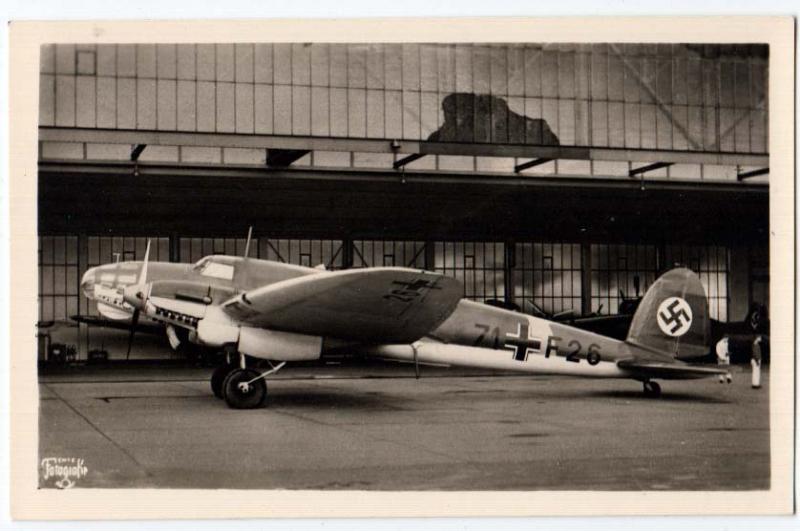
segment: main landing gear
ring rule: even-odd
[[[643,382],[643,391],[645,396],[651,398],[656,398],[660,397],[661,393],[661,388],[659,384],[653,381],[647,380]]]
[[[251,409],[260,407],[265,403],[267,395],[267,388],[265,377],[278,371],[284,366],[285,362],[274,365],[270,362],[271,369],[262,373],[254,369],[245,367],[245,355],[239,354],[239,364],[231,363],[230,354],[226,357],[226,363],[216,369],[212,374],[210,380],[211,388],[214,396],[225,400],[228,406],[234,409]]]
[[[251,409],[260,407],[264,404],[267,394],[267,386],[262,376],[256,371],[252,369],[243,369],[237,368],[230,372],[223,382],[223,396],[229,407],[236,409]]]
[[[213,372],[210,379],[211,390],[215,397],[222,399],[224,398],[223,389],[223,384],[228,375],[234,370],[238,369],[238,365],[233,365],[227,362],[216,368]]]

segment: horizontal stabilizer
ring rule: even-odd
[[[633,377],[640,379],[682,379],[703,378],[718,375],[725,375],[729,373],[728,369],[706,366],[691,365],[678,361],[666,362],[629,359],[627,360],[621,360],[617,362],[618,367],[631,372]]]
[[[399,268],[368,268],[309,275],[268,285],[237,296],[223,304],[223,310],[235,320],[254,326],[303,334],[369,342],[392,343],[409,343],[420,339],[440,324],[452,313],[463,293],[461,285],[457,280],[427,271]]]

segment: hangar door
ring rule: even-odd
[[[75,235],[48,235],[39,237],[38,259],[39,269],[39,320],[43,322],[67,320],[72,315],[99,315],[94,304],[90,304],[79,292],[80,279],[87,269],[98,265],[112,263],[116,261],[137,260],[143,259],[148,239],[152,240],[150,256],[152,260],[169,260],[169,238],[154,236],[88,236],[82,239]]]
[[[638,276],[641,296],[655,280],[660,272],[678,266],[688,267],[698,274],[709,301],[709,311],[711,318],[727,322],[729,297],[728,283],[729,271],[729,251],[726,247],[715,246],[668,245],[662,246],[647,244],[591,244],[591,311],[603,314],[617,314],[620,302],[625,298],[636,297],[635,280]]]
[[[551,314],[572,310],[577,314],[581,314],[582,302],[582,266],[581,245],[577,243],[551,242],[517,242],[515,246],[515,256],[513,272],[514,288],[514,301],[525,313],[538,313],[536,309]]]
[[[505,256],[505,245],[501,242],[450,242],[435,242],[434,265],[433,270],[461,281],[464,287],[464,297],[483,302],[490,299],[497,299],[504,300],[506,295],[505,288],[506,261]]]
[[[603,314],[616,314],[623,297],[635,297],[634,279],[639,277],[641,294],[653,283],[659,271],[677,264],[687,266],[698,273],[708,296],[711,317],[723,321],[728,319],[730,253],[726,247],[640,244],[584,244],[565,242],[516,242],[510,250],[507,243],[474,241],[354,240],[349,250],[342,239],[279,239],[262,237],[252,240],[250,256],[313,267],[322,264],[333,270],[345,267],[397,266],[433,270],[458,279],[464,284],[464,297],[479,301],[512,299],[523,311],[531,314],[535,307],[551,314],[572,310],[580,314],[583,300],[588,296],[591,310]],[[80,277],[89,267],[121,260],[142,260],[148,236],[100,236],[48,235],[39,237],[39,319],[43,321],[64,320],[74,314],[96,315],[96,310],[79,292]],[[210,254],[244,255],[246,238],[177,238],[174,248],[168,237],[152,236],[151,260],[193,262]],[[586,287],[585,269],[592,285]],[[587,265],[585,252],[589,253]]]
[[[323,263],[328,269],[340,269],[342,265],[342,240],[312,239],[278,239],[261,237],[252,239],[249,253],[251,257],[288,263],[310,267],[315,267]],[[243,256],[246,248],[246,238],[180,238],[180,261],[192,263],[205,256],[213,254],[225,254],[239,256]]]

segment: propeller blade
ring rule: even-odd
[[[142,267],[137,284],[137,285],[142,287],[142,308],[145,307],[150,290],[146,283],[148,268],[149,256],[151,244],[151,240],[148,239]],[[129,360],[131,350],[136,329],[139,321],[141,310],[137,307],[133,313],[127,351],[126,356],[126,360]]]
[[[418,379],[420,378],[420,373],[418,359],[417,346],[413,344],[412,343],[413,358],[414,360],[415,378]]]
[[[247,237],[245,250],[244,253],[244,258],[248,258],[249,256],[249,252],[252,236],[252,231],[253,229],[252,224],[249,228]]]
[[[635,290],[636,296],[638,298],[640,294],[640,279],[639,275],[635,275],[633,278],[633,282]]]
[[[148,238],[145,254],[144,256],[142,269],[137,284],[142,285],[146,283],[148,268],[149,257],[151,242]]]
[[[140,310],[136,309],[133,314],[131,326],[130,331],[127,351],[126,356],[126,360],[129,360],[131,350],[136,329],[139,319],[140,314]]]

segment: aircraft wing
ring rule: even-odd
[[[368,342],[395,343],[409,343],[417,340],[433,330],[452,313],[463,293],[461,285],[457,280],[427,271],[399,268],[368,268],[316,274],[291,279],[261,287],[239,295],[223,303],[222,308],[232,319],[255,326],[298,333]]]
[[[633,358],[621,360],[617,362],[618,367],[632,372],[635,377],[645,378],[670,379],[687,379],[702,378],[717,375],[725,375],[729,373],[729,369],[718,367],[691,365],[677,361],[673,362],[661,361],[639,360]]]

